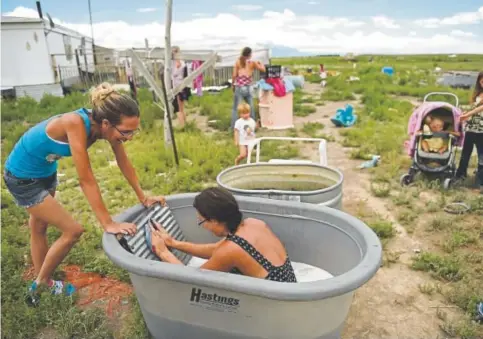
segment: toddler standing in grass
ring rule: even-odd
[[[234,139],[235,145],[239,147],[239,154],[235,160],[235,165],[238,165],[240,161],[247,157],[248,147],[247,147],[251,140],[255,139],[255,135],[256,123],[254,119],[250,117],[251,109],[250,105],[246,103],[242,103],[237,106],[238,113],[240,118],[235,122],[234,129]]]

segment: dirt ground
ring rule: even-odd
[[[420,292],[419,286],[432,281],[428,276],[410,269],[408,264],[415,250],[425,248],[424,239],[415,239],[400,225],[383,200],[373,196],[370,191],[370,183],[369,174],[357,168],[361,160],[351,160],[349,156],[351,149],[343,147],[340,143],[339,131],[330,121],[330,117],[338,109],[349,103],[357,106],[358,102],[328,102],[323,106],[318,106],[316,112],[306,117],[294,117],[295,128],[299,129],[307,122],[319,122],[324,124],[323,134],[334,136],[336,141],[328,143],[328,165],[339,169],[344,175],[343,210],[356,216],[363,209],[369,209],[394,224],[397,232],[396,236],[390,240],[385,249],[385,254],[398,256],[398,260],[382,267],[370,281],[356,291],[350,312],[342,338],[346,339],[359,338],[445,338],[439,326],[443,323],[437,316],[438,306],[446,306],[441,297],[427,295]],[[316,147],[308,147],[302,150],[302,155],[307,156],[316,162],[318,158]],[[322,88],[317,84],[306,84],[304,89],[306,93],[321,94]],[[258,133],[258,136],[280,136],[287,135],[287,131],[265,131]],[[444,308],[449,318],[457,314],[458,310],[453,308]]]

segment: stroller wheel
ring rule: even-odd
[[[409,174],[405,174],[401,176],[400,181],[401,186],[406,186],[410,185],[413,181],[413,176]]]
[[[446,178],[443,183],[443,188],[446,190],[448,190],[452,187],[454,182],[453,182],[452,178]]]

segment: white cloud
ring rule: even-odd
[[[448,25],[460,25],[477,24],[483,21],[483,6],[474,12],[463,12],[457,13],[452,16],[441,18],[434,18],[436,17],[415,20],[414,23],[419,26],[426,28],[437,28],[441,26]]]
[[[259,5],[253,5],[248,4],[244,5],[237,5],[233,6],[233,9],[240,11],[254,11],[261,10],[263,7]]]
[[[374,24],[376,27],[392,29],[396,29],[400,28],[400,25],[396,24],[394,20],[390,18],[383,16],[376,16],[371,18]]]
[[[192,16],[195,17],[205,17],[209,15],[205,13],[204,13],[193,13]]]
[[[424,28],[436,28],[440,26],[440,19],[436,18],[427,18],[425,19],[419,19],[414,21],[415,24]]]
[[[465,36],[465,43],[461,43],[461,37],[450,34],[422,35],[420,31],[413,30],[414,33],[395,33],[381,32],[362,21],[341,17],[317,16],[299,16],[289,9],[280,12],[266,11],[256,19],[243,20],[237,15],[225,13],[204,17],[199,17],[180,22],[175,20],[172,24],[172,42],[184,49],[239,49],[245,46],[276,45],[285,46],[306,52],[317,53],[430,53],[483,53],[483,42],[479,36]],[[164,25],[156,21],[142,24],[130,24],[123,21],[111,21],[94,23],[95,40],[99,44],[107,47],[118,48],[144,47],[144,37],[149,40],[150,46],[164,46]],[[54,18],[55,22],[86,35],[91,36],[89,23],[79,24],[66,23]],[[7,15],[31,17],[38,17],[37,10],[19,7]]]
[[[143,13],[152,12],[158,11],[158,8],[139,8],[138,7],[137,12]]]
[[[451,36],[458,37],[475,37],[476,35],[472,32],[467,32],[460,30],[452,30],[450,34]]]
[[[309,1],[308,4],[310,5],[314,5],[321,4],[319,2],[315,1]]]

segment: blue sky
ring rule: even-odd
[[[263,2],[243,2],[235,0],[173,0],[173,40],[177,43],[195,48],[234,46],[238,44],[280,45],[307,52],[328,53],[344,51],[397,53],[402,52],[443,53],[452,52],[483,52],[483,0],[448,1],[426,0],[267,0]],[[146,0],[141,2],[122,0],[91,0],[95,36],[97,41],[109,46],[142,45],[145,36],[156,44],[162,44],[164,31],[164,0]],[[85,34],[90,34],[87,0],[71,2],[67,7],[65,0],[43,0],[42,8],[58,21]],[[2,0],[2,14],[9,13],[18,16],[35,16],[35,0]]]
[[[449,16],[457,12],[468,12],[476,10],[483,5],[483,0],[450,1],[446,0],[402,0],[316,0],[317,4],[312,5],[310,0],[268,0],[263,2],[263,9],[252,11],[237,11],[243,18],[254,18],[265,10],[279,11],[287,7],[299,15],[314,14],[332,16],[343,16],[359,18],[369,17],[382,14],[398,19],[413,19],[417,18]],[[133,1],[129,0],[91,0],[92,9],[94,22],[114,20],[121,20],[132,23],[137,23],[147,20],[153,20],[164,21],[164,1],[156,0]],[[205,13],[211,15],[222,12],[236,12],[232,6],[249,4],[260,5],[259,1],[248,2],[232,0],[203,0],[199,1],[187,0],[174,0],[173,16],[178,20],[190,20],[194,13]],[[65,0],[41,0],[43,10],[48,12],[53,16],[72,23],[80,23],[88,19],[88,1],[71,1],[67,7]],[[35,1],[13,0],[2,0],[2,12],[9,12],[20,6],[35,8]],[[158,8],[158,12],[140,13],[135,11],[139,8]]]

